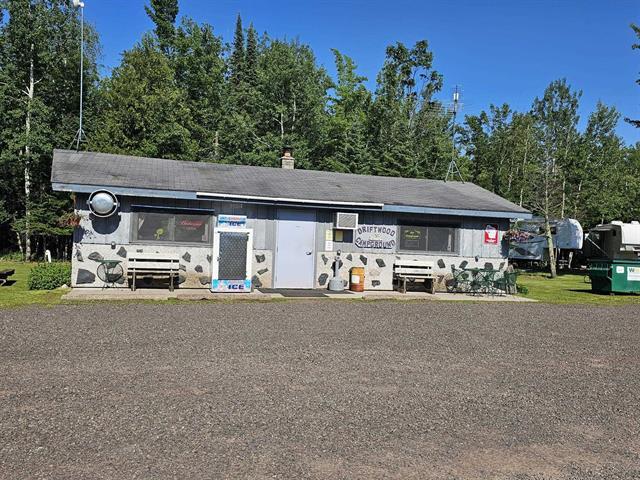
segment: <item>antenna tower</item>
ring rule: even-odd
[[[452,155],[445,178],[445,182],[449,180],[449,177],[455,178],[456,174],[460,179],[460,181],[464,182],[464,180],[456,162],[456,121],[458,112],[462,109],[462,104],[460,101],[461,93],[459,88],[456,84],[453,94],[451,109],[453,118],[452,125]]]
[[[83,106],[84,84],[83,86],[84,78],[84,7],[85,5],[83,1],[79,0],[73,0],[73,6],[80,10],[81,25],[80,32],[81,36],[80,41],[80,81],[79,104],[79,127],[75,135],[71,145],[75,144],[76,151],[80,151],[80,144],[86,142],[87,140],[85,132],[83,128]]]

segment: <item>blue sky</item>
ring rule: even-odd
[[[640,74],[640,51],[630,49],[635,37],[629,26],[630,22],[640,23],[640,0],[480,0],[476,1],[338,0],[299,1],[292,0],[248,1],[214,0],[181,0],[179,13],[210,24],[227,41],[231,41],[237,13],[241,13],[244,23],[253,22],[257,30],[277,37],[298,38],[312,47],[319,61],[333,74],[333,58],[330,49],[335,48],[355,59],[361,74],[368,77],[371,87],[384,59],[385,46],[398,41],[411,44],[420,39],[427,39],[434,54],[434,67],[444,75],[445,85],[441,97],[446,100],[457,83],[463,89],[464,114],[476,113],[492,104],[508,103],[517,110],[526,110],[552,79],[566,77],[573,87],[583,90],[581,105],[582,125],[598,100],[617,107],[624,117],[640,118],[640,87],[633,82]],[[101,38],[105,72],[119,63],[121,52],[131,47],[152,26],[144,11],[145,0],[86,0],[85,18],[97,27]],[[640,131],[621,121],[617,131],[629,143],[640,142]]]

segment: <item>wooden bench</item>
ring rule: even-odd
[[[2,286],[6,284],[9,279],[9,277],[13,275],[16,271],[13,269],[7,269],[3,270],[0,270],[0,286]]]
[[[406,293],[406,287],[407,281],[413,282],[419,279],[424,280],[426,288],[431,294],[435,294],[435,285],[434,264],[430,261],[425,261],[405,259],[397,260],[394,265],[394,278],[398,283],[398,288],[402,293]]]
[[[138,274],[169,275],[169,287],[170,291],[174,291],[174,278],[179,272],[179,254],[138,253],[128,255],[128,269],[127,274],[132,277],[131,288],[134,292],[136,288],[136,278]]]

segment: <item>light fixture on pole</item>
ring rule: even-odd
[[[79,127],[71,145],[75,144],[76,150],[80,150],[80,143],[86,142],[86,136],[83,127],[83,81],[84,73],[83,69],[84,57],[84,2],[79,0],[73,0],[73,6],[80,9],[81,23],[80,61],[80,89],[79,112]]]

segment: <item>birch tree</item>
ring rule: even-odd
[[[33,206],[42,206],[48,197],[52,148],[69,146],[77,128],[80,24],[78,20],[78,12],[65,1],[23,0],[6,0],[0,6],[7,19],[0,27],[0,40],[1,102],[4,110],[0,143],[2,147],[0,162],[3,174],[13,186],[7,189],[14,229],[20,235],[18,244],[23,247],[25,258],[30,259],[33,253],[32,242],[34,235],[43,237],[42,222],[32,220]],[[87,25],[87,44],[86,79],[89,87],[95,82],[96,37],[91,27]],[[48,221],[54,226],[59,214],[53,208]]]
[[[556,259],[551,226],[551,220],[558,217],[563,218],[565,214],[567,190],[566,170],[573,147],[578,142],[577,127],[579,117],[577,112],[580,97],[583,92],[573,92],[565,79],[553,81],[546,89],[542,98],[535,98],[533,105],[533,112],[539,129],[541,154],[540,163],[540,174],[536,180],[537,197],[533,202],[534,207],[543,215],[545,232],[548,244],[550,271],[552,279],[556,276]]]

